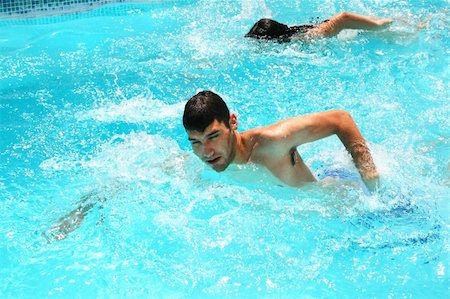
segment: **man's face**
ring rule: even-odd
[[[210,166],[217,172],[224,171],[233,160],[235,156],[235,138],[236,138],[232,129],[226,127],[224,123],[214,120],[202,133],[194,130],[187,130],[188,138],[191,143],[192,148],[195,154],[203,161]]]

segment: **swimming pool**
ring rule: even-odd
[[[449,291],[449,73],[449,13],[446,1],[349,1],[344,5],[337,1],[204,1],[198,0],[109,5],[80,14],[33,20],[0,20],[0,123],[0,293],[2,298],[54,297],[178,297],[407,298],[446,298]],[[241,130],[268,124],[284,118],[329,109],[345,109],[351,113],[368,141],[382,177],[382,190],[370,195],[351,181],[324,187],[318,184],[299,189],[281,186],[266,173],[252,166],[235,166],[220,175],[205,167],[192,153],[180,120],[185,101],[201,89],[212,89],[221,95],[238,114]],[[309,43],[273,44],[247,40],[242,37],[258,18],[269,16],[288,24],[302,24],[316,17],[325,18],[341,10],[393,17],[397,21],[386,32],[368,33],[345,32],[336,38]],[[356,173],[337,137],[299,147],[299,151],[317,176],[344,169]],[[58,228],[58,219],[81,205],[86,208],[83,221]]]

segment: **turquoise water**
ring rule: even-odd
[[[387,298],[447,298],[449,294],[449,142],[449,12],[446,1],[348,1],[345,5],[338,1],[171,1],[117,6],[113,16],[106,8],[71,16],[19,22],[0,21],[0,294],[2,298],[59,297],[166,297]],[[220,175],[205,167],[192,153],[180,120],[185,101],[201,89],[211,89],[223,96],[237,114],[241,131],[289,117],[329,109],[345,109],[351,113],[369,143],[381,175],[382,188],[371,195],[363,191],[357,178],[328,185],[316,184],[298,190],[282,186],[263,170],[252,166],[235,166]],[[257,19],[269,16],[288,24],[302,24],[314,17],[326,18],[342,10],[393,17],[396,22],[384,32],[343,32],[339,37],[310,43],[273,44],[247,40],[242,37]],[[352,175],[357,173],[338,138],[334,137],[299,147],[299,151],[318,177],[344,169]],[[79,215],[68,214],[79,207]]]

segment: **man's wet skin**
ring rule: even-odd
[[[365,183],[369,184],[378,180],[378,173],[366,143],[351,115],[343,110],[332,110],[288,118],[272,124],[252,129],[242,132],[238,132],[238,123],[236,115],[230,112],[224,101],[218,95],[208,91],[202,91],[190,99],[186,104],[183,118],[183,122],[195,155],[217,172],[224,171],[231,163],[236,164],[254,163],[263,166],[282,182],[291,186],[299,187],[309,182],[317,181],[297,150],[298,146],[333,135],[337,136],[351,155],[354,163]]]

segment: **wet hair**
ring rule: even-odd
[[[294,34],[300,31],[307,31],[305,30],[315,27],[312,25],[308,25],[294,26],[290,27],[284,24],[278,22],[274,20],[265,18],[266,19],[261,19],[257,22],[254,25],[251,29],[244,37],[249,37],[259,39],[271,40],[275,40],[279,42],[289,42]]]
[[[185,106],[183,117],[183,125],[186,130],[194,130],[202,133],[208,126],[216,120],[224,123],[227,128],[230,128],[229,120],[230,114],[228,107],[221,97],[213,92],[205,90],[198,93],[196,95],[189,99]]]

